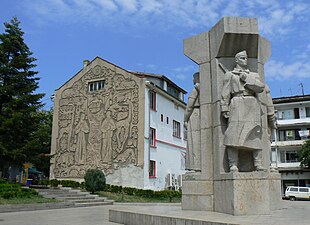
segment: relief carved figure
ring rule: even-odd
[[[261,102],[259,96],[264,93],[270,96],[268,87],[260,79],[258,73],[251,72],[247,67],[247,54],[245,50],[236,54],[235,58],[236,66],[233,70],[225,73],[222,92],[221,105],[221,111],[224,118],[228,119],[228,125],[224,135],[224,139],[223,143],[226,147],[230,172],[237,172],[238,168],[239,150],[251,151],[254,163],[254,169],[260,171],[265,170],[262,163],[263,158],[262,157],[262,134],[263,130],[262,123],[262,116],[268,116],[269,123],[273,128],[275,125],[275,119],[273,106],[269,104],[267,115],[264,115]]]
[[[200,138],[201,140],[200,133],[200,111],[199,94],[200,90],[199,81],[199,74],[198,72],[193,75],[194,87],[188,98],[188,102],[185,113],[184,118],[184,126],[187,130],[187,144],[188,144],[187,148],[187,152],[185,160],[185,166],[187,170],[196,171],[200,171],[201,169]]]
[[[59,100],[58,123],[59,128],[57,142],[58,147],[56,151],[54,171],[56,177],[82,177],[88,168],[99,168],[105,171],[106,174],[113,173],[114,169],[119,167],[123,164],[130,163],[136,164],[138,156],[138,132],[137,132],[139,100],[139,88],[135,80],[122,74],[120,74],[104,66],[96,65],[94,68],[88,71],[70,87],[65,88],[61,93],[61,99]],[[89,91],[89,82],[97,82],[99,79],[103,85],[99,90],[93,91]]]
[[[75,128],[75,132],[77,141],[75,156],[75,162],[80,163],[84,163],[85,161],[86,155],[87,149],[86,151],[87,145],[87,141],[86,134],[90,133],[89,132],[89,128],[88,124],[85,119],[85,114],[83,113],[81,113],[81,117],[79,122]]]
[[[103,121],[101,126],[102,138],[101,156],[101,160],[108,163],[112,163],[112,141],[113,133],[116,129],[116,126],[114,120],[111,116],[111,111],[107,111],[106,113],[106,117]]]

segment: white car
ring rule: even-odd
[[[286,188],[285,194],[285,198],[291,200],[291,201],[295,201],[297,199],[309,199],[310,201],[310,187],[304,187],[290,186]]]

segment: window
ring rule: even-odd
[[[280,154],[280,159],[281,163],[291,163],[298,162],[298,154],[296,150],[289,150],[287,151],[281,151]]]
[[[167,92],[171,95],[177,98],[177,99],[181,99],[179,98],[180,94],[180,91],[178,90],[174,87],[168,84],[167,85]]]
[[[294,108],[294,117],[295,119],[299,119],[300,118],[299,109],[300,108]]]
[[[295,110],[293,109],[289,109],[287,110],[279,111],[278,114],[278,118],[279,120],[294,119],[295,115]],[[296,109],[296,113],[297,115],[297,111]]]
[[[150,91],[150,108],[155,111],[156,111],[156,92],[152,91]]]
[[[310,138],[310,137],[309,133],[310,135],[309,129],[310,128],[307,129],[299,130],[298,133],[301,140],[306,140]]]
[[[166,123],[169,124],[169,117],[166,117]]]
[[[290,191],[298,192],[298,188],[292,188],[294,187],[290,188]]]
[[[156,147],[156,129],[152,128],[150,128],[150,140],[149,138],[150,142],[150,146],[155,147]]]
[[[271,162],[275,163],[277,159],[276,153],[276,149],[275,148],[271,148]]]
[[[88,84],[88,88],[90,92],[98,91],[103,89],[104,87],[105,82],[104,80],[100,80],[100,81],[89,82]]]
[[[310,117],[310,107],[306,107],[306,117]]]
[[[302,192],[309,192],[309,189],[307,188],[299,188],[299,191]]]
[[[152,160],[150,160],[149,167],[149,178],[155,178],[156,176],[156,161]]]
[[[173,136],[180,138],[180,123],[174,120],[173,121]]]
[[[164,117],[162,113],[161,115],[161,122],[165,121],[164,120]]]
[[[296,129],[292,130],[279,130],[279,141],[286,141],[301,140],[300,134],[299,133],[300,129]]]

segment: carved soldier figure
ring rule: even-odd
[[[258,94],[266,91],[265,84],[261,82],[257,73],[252,72],[247,69],[247,54],[245,50],[236,54],[235,58],[236,66],[233,70],[225,73],[221,102],[221,108],[222,114],[228,121],[228,126],[225,132],[223,144],[226,146],[228,155],[229,167],[231,172],[238,172],[238,155],[240,149],[251,151],[253,156],[255,170],[266,170],[262,165],[262,117],[261,104],[258,97]]]
[[[184,127],[187,128],[187,138],[188,138],[187,142],[188,144],[187,149],[186,160],[185,162],[187,170],[197,171],[201,171],[201,165],[200,142],[200,111],[199,94],[200,90],[199,81],[199,71],[193,75],[194,87],[188,98],[188,101],[184,117]]]

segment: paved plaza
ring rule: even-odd
[[[4,213],[0,213],[0,225],[116,225],[118,224],[109,222],[109,218],[108,213],[109,213],[109,209],[115,206],[110,205],[108,206],[101,206],[85,207],[75,208],[55,209],[45,210],[27,211]]]
[[[180,205],[174,204],[168,205],[170,204],[121,204],[102,206],[89,207],[71,208],[46,210],[28,211],[24,211],[5,213],[0,213],[0,225],[118,225],[115,223],[109,222],[109,209],[131,209],[140,212],[146,212],[149,210],[157,211],[158,212],[163,211],[171,216],[187,216],[190,218],[196,218],[198,219],[209,218],[217,220],[222,220],[222,222],[229,222],[235,224],[252,224],[261,225],[265,224],[280,225],[309,225],[310,217],[310,201],[298,201],[294,202],[288,201],[282,201],[282,209],[273,212],[272,215],[237,216],[226,215],[220,213],[192,211],[184,211],[180,210]]]

